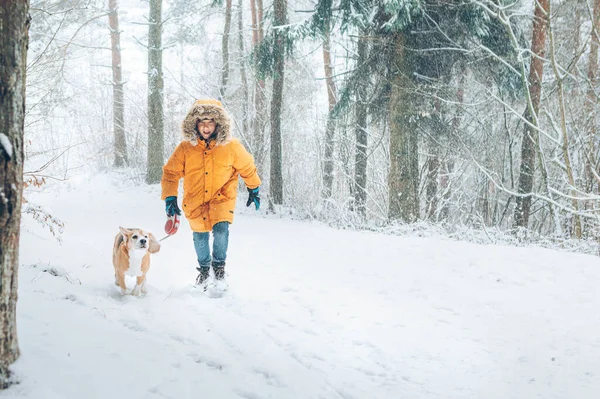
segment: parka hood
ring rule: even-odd
[[[198,121],[205,119],[212,119],[217,123],[215,139],[217,146],[227,144],[231,139],[231,118],[222,106],[220,101],[212,99],[201,99],[196,101],[189,111],[182,124],[183,141],[188,141],[194,146],[198,144],[198,140],[201,139],[198,133],[197,128]]]

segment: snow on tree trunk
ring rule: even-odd
[[[122,74],[120,36],[117,0],[109,0],[108,4],[109,10],[109,23],[111,39],[113,86],[113,119],[114,141],[114,166],[121,167],[128,163],[127,148],[124,127],[124,94],[122,78]]]
[[[146,183],[153,184],[160,182],[162,175],[164,145],[163,118],[163,84],[162,61],[162,0],[150,0],[149,30],[148,41],[148,137],[147,170]]]
[[[16,323],[18,261],[23,178],[24,144],[23,136],[25,109],[25,82],[29,19],[28,15],[29,1],[15,2],[10,6],[0,8],[0,57],[2,61],[0,68],[0,125],[0,201],[0,390],[9,386],[9,366],[19,357]]]

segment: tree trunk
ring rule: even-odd
[[[124,94],[122,78],[120,35],[118,16],[118,9],[117,0],[109,0],[109,16],[108,14],[111,39],[112,58],[113,90],[113,119],[114,141],[114,167],[121,167],[128,164],[127,147],[124,129]]]
[[[22,1],[0,8],[0,58],[2,62],[0,69],[0,127],[0,177],[2,181],[0,188],[0,390],[10,385],[10,375],[9,366],[18,358],[19,354],[16,325],[16,314],[19,256],[19,244],[23,180],[25,95],[26,59],[27,54],[29,19],[28,15],[29,1]]]
[[[257,4],[257,10],[258,22],[257,20],[258,26],[258,43],[262,42],[264,38],[264,12],[263,1],[261,0],[256,0]],[[287,1],[286,3],[286,8],[287,6]]]
[[[429,152],[431,154],[427,163],[427,174],[426,195],[427,201],[426,218],[430,220],[434,220],[437,213],[438,205],[438,177],[441,165],[440,160],[440,148],[439,144],[435,138],[431,137],[429,141]]]
[[[434,114],[431,119],[435,122],[429,136],[428,144],[429,158],[427,162],[426,199],[426,218],[430,220],[434,219],[437,213],[438,205],[438,180],[440,173],[441,162],[440,161],[440,146],[439,142],[441,134],[446,130],[443,119],[442,110],[439,100],[435,100],[434,105]]]
[[[265,139],[266,119],[265,105],[266,103],[266,87],[264,79],[257,76],[255,84],[254,97],[254,117],[252,120],[252,127],[254,139],[254,155],[258,169],[261,169],[266,157]],[[253,49],[257,48],[264,38],[263,21],[263,6],[262,0],[250,0],[252,16]]]
[[[534,178],[536,151],[538,136],[536,128],[538,124],[537,116],[540,104],[545,52],[545,46],[548,20],[549,0],[536,0],[534,13],[532,43],[531,49],[532,54],[528,81],[529,85],[529,103],[523,117],[531,124],[526,123],[522,142],[520,171],[518,187],[519,196],[517,196],[514,220],[515,227],[528,227],[531,207]]]
[[[440,187],[443,194],[443,204],[440,213],[440,219],[447,220],[450,213],[450,202],[452,194],[450,178],[454,170],[454,164],[453,160],[447,160],[443,162],[443,172],[440,177]],[[463,68],[460,73],[458,84],[457,95],[456,93],[458,107],[452,121],[452,127],[453,131],[452,135],[459,135],[458,129],[459,130],[462,119],[462,109],[464,101],[465,72]]]
[[[284,34],[279,28],[286,24],[286,9],[287,5],[286,0],[274,0],[273,6],[274,26],[274,46],[273,50],[274,66],[273,91],[271,105],[271,143],[270,166],[270,197],[272,205],[279,205],[283,204],[282,151],[281,117],[283,98],[285,46],[284,43]]]
[[[367,193],[366,189],[367,181],[367,148],[368,142],[367,119],[367,108],[366,77],[361,77],[358,83],[357,92],[357,100],[355,104],[355,116],[356,120],[355,127],[356,148],[355,155],[354,180],[355,184],[354,195],[355,208],[362,217],[366,216],[366,205]],[[362,32],[358,40],[357,49],[357,64],[360,68],[363,64],[367,62],[367,45],[366,32]]]
[[[574,17],[574,22],[573,37],[574,41],[573,50],[573,59],[579,58],[579,54],[581,42],[580,38],[581,30],[581,0],[575,0],[574,3],[575,8]]]
[[[588,119],[587,138],[587,149],[588,155],[586,158],[586,168],[587,180],[590,187],[595,184],[594,170],[596,167],[596,148],[595,143],[597,130],[596,123],[597,118],[596,113],[598,102],[598,93],[596,93],[598,81],[597,77],[598,63],[598,55],[600,28],[600,0],[594,0],[593,16],[591,37],[590,44],[591,42],[588,64],[588,86],[586,102],[586,114]]]
[[[243,0],[238,0],[238,42],[240,55],[240,59],[239,63],[240,67],[240,74],[242,83],[243,97],[243,103],[242,107],[243,111],[242,118],[242,137],[246,138],[246,140],[249,140],[248,134],[249,126],[248,122],[249,92],[248,82],[245,61],[245,50],[243,32]],[[252,145],[250,149],[253,154],[254,152],[254,146]]]
[[[577,191],[575,187],[575,179],[571,162],[571,158],[569,154],[569,133],[567,127],[567,119],[564,92],[564,78],[561,74],[556,58],[555,42],[554,40],[553,27],[549,24],[548,30],[549,34],[551,57],[551,63],[552,67],[558,87],[559,104],[560,114],[560,126],[562,134],[562,150],[565,169],[568,181],[571,187],[571,199],[573,208],[575,212],[579,212],[579,205],[577,199]],[[581,220],[578,214],[573,214],[573,230],[576,237],[580,239],[582,238]]]
[[[222,57],[223,61],[222,70],[222,75],[220,91],[220,98],[224,103],[229,77],[229,40],[231,27],[232,5],[232,0],[226,0],[225,20],[224,31],[222,39]]]
[[[251,15],[252,25],[252,42],[255,47],[259,42],[258,20],[256,1],[254,0],[250,0]]]
[[[388,179],[389,195],[389,220],[400,220],[404,222],[415,222],[419,217],[418,182],[419,178],[418,157],[418,143],[414,115],[411,109],[412,100],[410,94],[410,73],[405,52],[405,36],[398,32],[394,37],[395,64],[392,70],[393,77],[390,101],[390,170]]]
[[[146,181],[149,184],[159,183],[162,176],[162,168],[164,160],[163,154],[164,150],[163,97],[162,47],[162,0],[150,0],[149,34],[148,39],[148,150],[147,157],[148,165]]]
[[[328,116],[326,129],[324,158],[323,189],[323,197],[326,199],[331,198],[333,182],[333,170],[334,168],[333,161],[335,130],[335,122],[332,115],[333,110],[336,104],[336,93],[335,84],[333,80],[333,69],[331,63],[330,34],[330,23],[328,22],[325,27],[323,42],[323,52],[324,68],[328,98]]]

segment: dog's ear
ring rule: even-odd
[[[155,253],[159,251],[160,249],[160,244],[159,242],[152,233],[149,233],[149,242],[148,251],[151,253]]]
[[[132,232],[129,230],[120,226],[119,227],[119,228],[123,237],[123,240],[126,241],[127,241],[127,237],[129,234],[130,236]]]

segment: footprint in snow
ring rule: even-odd
[[[284,385],[281,381],[279,377],[271,372],[271,371],[261,368],[256,368],[256,367],[252,370],[256,373],[264,377],[267,383],[268,384],[275,387],[283,387]]]
[[[241,391],[243,390],[236,389],[234,392],[239,396],[242,398],[247,399],[262,399],[260,396],[254,393],[246,391]]]
[[[189,355],[193,357],[194,362],[205,365],[209,368],[214,369],[219,371],[223,371],[225,369],[225,365],[221,363],[214,360],[202,357],[198,355]]]
[[[146,328],[145,328],[138,323],[134,321],[130,320],[125,320],[121,322],[125,327],[133,331],[139,332],[143,332],[147,331]]]

